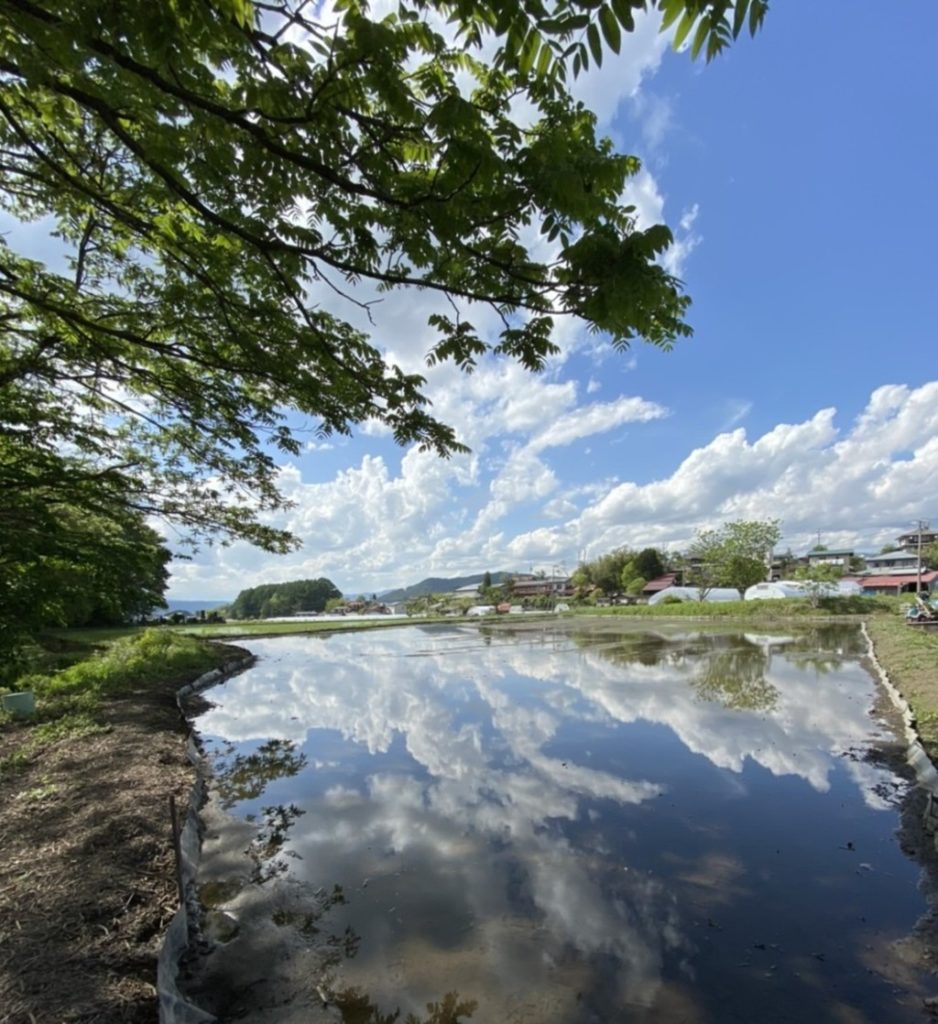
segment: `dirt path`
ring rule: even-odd
[[[33,1024],[68,1022],[156,1022],[156,961],[163,934],[177,906],[168,799],[173,793],[184,812],[194,772],[186,756],[186,726],[174,700],[179,679],[107,702],[96,714],[104,732],[55,741],[32,759],[2,773],[0,787],[0,1023]],[[0,731],[0,759],[22,746],[26,727],[13,725]]]

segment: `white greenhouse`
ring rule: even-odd
[[[773,582],[763,582],[755,584],[747,589],[744,596],[744,600],[795,598],[808,598],[813,586],[802,581],[782,580]],[[862,594],[862,587],[852,579],[818,584],[818,594],[823,597],[854,596]]]
[[[685,586],[672,586],[659,591],[649,598],[648,605],[658,604],[669,598],[676,598],[681,601],[701,601],[700,592],[697,587]],[[706,602],[717,602],[736,601],[740,600],[740,592],[734,588],[713,588],[706,593],[702,600]]]
[[[804,598],[807,594],[803,583],[799,581],[760,582],[749,587],[745,592],[744,597],[746,601],[765,599]]]

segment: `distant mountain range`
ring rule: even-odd
[[[396,589],[379,594],[380,599],[387,603],[402,602],[429,594],[440,593],[448,593],[471,584],[482,584],[485,573],[467,576],[451,578],[427,578],[418,583],[402,589]],[[498,584],[513,574],[506,572],[501,571],[491,573],[492,584]]]

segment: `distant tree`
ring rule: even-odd
[[[489,590],[492,586],[492,578],[491,574],[488,570],[483,574],[483,579],[481,585],[481,590],[484,591]]]
[[[658,550],[654,548],[646,548],[633,557],[632,562],[636,574],[648,580],[654,579],[660,576],[666,571],[664,563]]]
[[[923,546],[922,551],[922,561],[924,566],[931,570],[938,570],[938,542],[934,542]]]
[[[880,554],[886,554],[895,552],[901,550],[898,546],[894,544],[889,543],[880,548]]]
[[[585,597],[593,585],[592,579],[589,567],[587,563],[581,563],[573,572],[571,578],[571,584],[573,587],[577,598]]]
[[[592,584],[601,588],[606,595],[612,595],[623,589],[623,571],[633,558],[634,554],[631,550],[625,547],[620,547],[598,557],[588,564],[588,575]],[[639,573],[629,570],[628,579],[633,579]]]
[[[822,563],[817,565],[801,567],[795,574],[795,579],[801,582],[813,608],[818,607],[820,600],[831,593],[833,586],[841,576],[840,566]]]
[[[850,574],[858,574],[864,572],[866,567],[865,559],[859,555],[849,555],[847,569]]]
[[[721,577],[721,584],[736,588],[742,596],[749,587],[766,580],[768,576],[768,568],[766,562],[762,559],[739,554],[734,554],[727,558]]]
[[[0,490],[0,679],[16,672],[23,644],[46,628],[63,626],[116,625],[138,619],[163,606],[171,552],[141,514],[118,508],[96,510],[69,505],[67,482],[61,490]]]
[[[799,558],[795,555],[789,547],[786,551],[780,554],[775,558],[781,578],[791,578],[798,568],[800,564]]]
[[[322,612],[330,599],[341,599],[341,593],[331,580],[323,578],[312,580],[301,580],[278,584],[266,584],[241,591],[230,607],[230,617],[238,619],[263,618],[274,616],[289,615],[298,612]]]
[[[746,588],[767,578],[769,561],[772,551],[780,536],[779,520],[753,521],[740,520],[727,523],[718,529],[700,530],[687,551],[689,583],[699,588],[701,600],[715,587],[724,586],[738,589],[741,595]]]

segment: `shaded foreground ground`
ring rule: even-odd
[[[156,960],[165,930],[177,906],[168,799],[172,793],[185,809],[193,772],[186,755],[186,727],[176,705],[175,691],[184,680],[176,678],[102,702],[94,712],[95,727],[51,741],[37,755],[23,756],[30,727],[10,723],[0,731],[0,806],[0,1012],[1,1022],[152,1022],[157,1019]],[[242,657],[245,652],[230,648],[229,658]]]
[[[30,758],[9,758],[22,745],[26,727],[9,725],[0,730],[0,800],[4,809],[0,834],[0,1022],[151,1022],[156,1020],[156,958],[164,931],[177,907],[168,803],[171,793],[184,808],[193,774],[185,753],[185,726],[175,705],[175,690],[183,680],[175,679],[107,701],[97,712],[98,729],[92,734],[64,737]],[[914,706],[932,758],[938,751],[938,635],[913,634],[899,619],[874,620],[869,627],[881,661]],[[919,829],[921,799],[903,813],[902,845],[935,873],[933,839]],[[938,961],[938,938],[933,927],[920,932],[911,956],[921,964]]]

